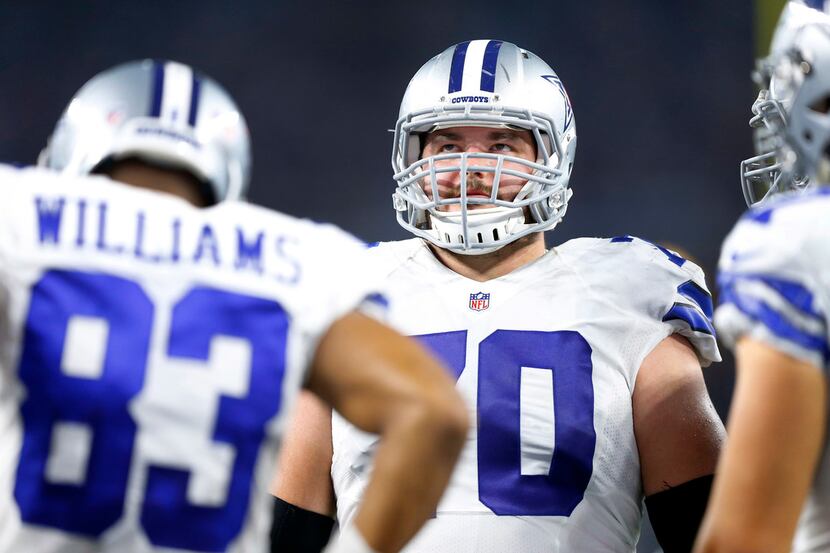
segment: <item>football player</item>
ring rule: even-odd
[[[147,60],[121,65],[95,76],[73,97],[40,159],[48,169],[0,167],[0,478],[0,552],[128,551],[259,552],[267,548],[272,508],[267,490],[284,418],[300,386],[306,386],[362,428],[384,435],[376,471],[354,530],[347,528],[335,551],[396,551],[433,512],[464,439],[467,414],[445,371],[416,345],[360,312],[380,308],[387,301],[351,262],[365,247],[337,228],[301,220],[241,202],[251,173],[247,125],[232,99],[216,82],[180,63]]]
[[[767,112],[774,113],[763,127],[773,148],[768,158],[778,167],[773,190],[741,218],[723,245],[718,280],[722,295],[715,319],[724,341],[736,349],[737,382],[729,418],[730,439],[719,464],[718,475],[696,549],[698,553],[761,551],[768,552],[830,552],[830,455],[827,443],[827,371],[830,366],[828,315],[830,311],[830,189],[823,185],[830,181],[830,21],[821,2],[791,2],[785,7],[776,29],[770,55],[759,64],[767,70]]]
[[[577,142],[574,115],[563,84],[552,68],[536,55],[513,44],[496,40],[474,40],[454,45],[427,62],[413,77],[404,95],[395,132],[392,160],[397,186],[393,199],[399,223],[417,237],[379,245],[368,252],[369,262],[386,281],[396,302],[387,315],[396,327],[415,336],[445,360],[476,424],[434,520],[406,547],[406,552],[497,552],[634,551],[639,535],[644,495],[657,535],[667,551],[689,551],[704,508],[724,431],[701,379],[701,366],[719,360],[711,319],[711,301],[701,269],[673,252],[632,236],[576,239],[546,250],[543,231],[553,229],[565,214],[572,193],[568,185]],[[277,512],[336,514],[342,527],[352,525],[370,476],[378,437],[360,431],[334,415],[332,434],[290,434],[283,471],[276,478]],[[328,414],[312,402],[302,405],[297,427],[325,429]],[[275,537],[276,544],[295,539],[287,525]]]

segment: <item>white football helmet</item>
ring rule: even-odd
[[[789,122],[783,138],[795,154],[794,165],[795,171],[808,177],[817,184],[826,184],[830,174],[830,23],[806,25],[794,40],[793,46],[775,69],[792,93]]]
[[[496,40],[474,40],[454,45],[427,62],[412,78],[403,97],[395,130],[392,162],[397,188],[392,198],[399,224],[414,234],[444,248],[464,254],[481,254],[493,251],[530,233],[551,229],[564,217],[571,194],[568,184],[576,148],[576,131],[573,111],[563,84],[551,67],[536,55],[510,43]],[[421,159],[423,136],[436,130],[460,126],[489,127],[529,130],[535,139],[537,158],[535,162],[508,155],[470,152],[441,154]],[[467,172],[493,173],[491,197],[467,197]],[[441,197],[436,180],[439,173],[460,173],[462,181],[458,198]],[[527,180],[512,202],[497,198],[502,174]],[[453,204],[461,206],[456,212],[441,209]],[[492,205],[496,207],[471,210],[472,205]],[[509,168],[518,166],[528,172]]]
[[[787,126],[794,93],[792,64],[788,61],[797,40],[806,26],[813,24],[830,24],[830,3],[823,0],[790,0],[784,8],[776,26],[768,56],[758,60],[754,78],[761,90],[752,106],[753,115],[749,122],[754,131],[753,138],[756,155],[741,162],[741,182],[746,203],[751,206],[778,192],[805,188],[809,183],[807,176],[799,172],[795,161],[795,155],[783,139]]]
[[[141,60],[123,64],[100,73],[87,82],[75,95],[62,115],[38,161],[40,165],[73,175],[88,174],[106,162],[131,157],[136,157],[156,164],[189,171],[206,184],[214,201],[243,198],[247,189],[251,170],[251,155],[248,129],[242,114],[229,94],[215,81],[183,64],[170,61]]]

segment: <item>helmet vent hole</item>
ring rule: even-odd
[[[451,242],[450,237],[448,233],[445,233],[445,239],[447,243],[449,243]]]
[[[463,244],[464,244],[464,240],[462,235],[459,234],[458,237],[458,243]]]
[[[805,141],[810,142],[814,141],[813,140],[813,136],[811,131],[807,130],[806,129],[803,133],[803,138],[804,136]]]
[[[483,237],[481,233],[478,233],[477,235],[478,241],[479,243],[483,243]]]
[[[498,229],[493,229],[493,236],[494,240],[499,240],[499,238]]]
[[[826,96],[811,104],[809,107],[811,110],[823,114],[828,114],[830,111],[830,96]]]

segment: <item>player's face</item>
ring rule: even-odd
[[[454,127],[435,131],[426,136],[421,158],[444,154],[477,153],[499,154],[536,162],[536,143],[530,131],[481,127]],[[486,171],[470,171],[467,176],[467,197],[490,197],[493,185],[494,172]],[[439,195],[443,199],[460,197],[462,179],[459,171],[436,174]],[[499,180],[497,198],[511,202],[528,180],[502,173]],[[502,168],[527,173],[532,172],[529,167],[505,160]],[[469,160],[470,165],[487,166],[496,167],[497,159],[474,158]],[[459,160],[455,158],[435,162],[437,168],[459,165]],[[455,211],[462,207],[457,204],[441,206],[442,210]],[[431,186],[425,185],[422,189],[430,199],[433,194]],[[470,209],[494,207],[488,204],[470,205]]]

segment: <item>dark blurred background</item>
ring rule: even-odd
[[[548,236],[552,245],[574,237],[631,234],[680,246],[697,258],[712,278],[721,241],[744,207],[738,180],[738,162],[752,151],[747,122],[755,92],[750,77],[757,44],[766,45],[766,34],[784,0],[700,0],[680,2],[597,0],[507,2],[503,0],[393,2],[165,1],[147,0],[140,2],[0,2],[0,160],[33,163],[69,98],[90,76],[118,62],[145,57],[170,58],[196,66],[225,85],[245,112],[253,136],[254,163],[251,201],[296,215],[334,222],[369,241],[409,237],[397,226],[391,204],[390,134],[407,81],[423,62],[453,43],[475,38],[498,38],[516,43],[545,58],[563,80],[574,105],[579,144],[571,183],[574,194],[567,219]],[[730,359],[706,370],[707,381],[719,412],[725,416],[733,379]]]

